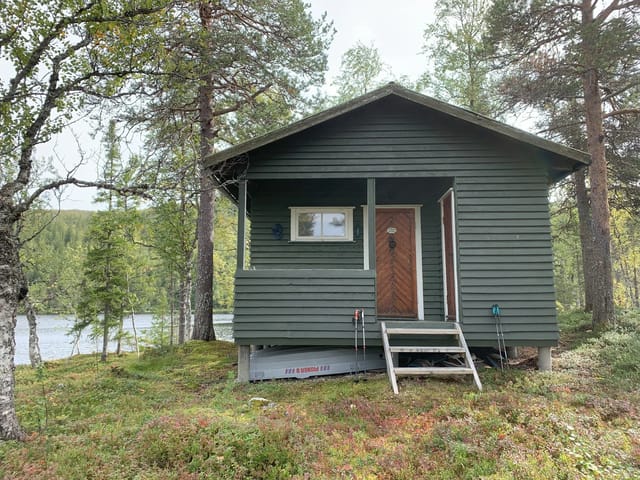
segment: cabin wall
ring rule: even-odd
[[[537,151],[489,132],[397,98],[387,98],[249,153],[249,182],[264,184],[277,179],[303,180],[356,179],[363,183],[354,202],[364,203],[364,178],[375,177],[379,186],[392,181],[424,179],[424,198],[434,198],[427,179],[451,178],[455,189],[460,319],[470,345],[496,345],[496,325],[491,313],[491,304],[498,303],[502,307],[505,338],[508,345],[554,345],[558,337],[555,304],[546,170],[548,160]],[[286,246],[293,255],[272,257],[278,248],[268,243],[271,225],[277,220],[288,231],[288,213],[283,223],[281,212],[260,210],[265,197],[258,191],[252,197],[252,267],[268,268],[270,260],[278,264],[278,268],[318,268],[325,264],[331,268],[362,268],[362,248],[360,239],[337,254],[327,255],[322,247],[306,245]],[[439,230],[424,229],[425,225],[440,219],[437,204],[423,203],[423,248],[425,295],[425,309],[438,305],[438,314],[442,316],[442,280]],[[281,202],[277,209],[291,207],[289,191],[273,191],[271,202]],[[381,190],[377,189],[377,204],[386,203]],[[356,208],[354,217],[361,223],[361,210]],[[324,198],[318,201],[318,206],[327,202]],[[322,195],[321,191],[313,190],[313,195]],[[332,205],[344,204],[341,198]]]

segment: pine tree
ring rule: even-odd
[[[640,86],[640,0],[599,2],[595,0],[582,0],[572,3],[550,0],[531,2],[524,0],[496,0],[491,12],[493,23],[491,42],[496,46],[496,55],[503,60],[507,75],[502,84],[503,92],[512,98],[514,104],[524,104],[536,107],[552,119],[557,119],[560,112],[568,110],[572,102],[579,101],[580,118],[564,124],[569,128],[582,119],[583,144],[591,156],[592,162],[589,171],[592,251],[590,266],[585,272],[592,273],[593,301],[593,320],[595,327],[610,325],[615,319],[611,254],[611,241],[606,121],[640,113],[638,106],[628,106],[625,99]],[[558,128],[558,133],[566,139],[566,131]]]
[[[134,119],[169,124],[179,115],[179,127],[197,136],[198,146],[197,162],[199,183],[197,234],[197,265],[195,313],[193,339],[215,340],[212,321],[213,303],[213,223],[217,187],[216,173],[205,168],[206,161],[219,146],[228,145],[229,136],[223,136],[227,118],[232,118],[246,106],[253,106],[266,97],[273,102],[291,106],[309,84],[320,80],[326,67],[326,51],[332,27],[323,20],[312,20],[305,4],[299,0],[242,2],[184,1],[175,2],[168,13],[168,19],[157,32],[156,40],[167,53],[161,65],[165,75],[141,81],[141,88],[153,90],[143,112],[135,112]],[[170,128],[160,127],[168,132]]]

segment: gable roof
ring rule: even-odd
[[[517,141],[562,157],[573,162],[574,170],[590,164],[590,156],[585,152],[559,144],[469,110],[455,106],[405,88],[391,81],[386,85],[356,98],[295,122],[289,125],[211,155],[204,161],[205,167],[212,167],[225,161],[245,154],[251,151],[290,136],[389,96],[396,96],[488,130]],[[556,180],[566,176],[561,174]]]

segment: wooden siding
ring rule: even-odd
[[[429,321],[444,321],[444,298],[442,264],[441,239],[440,212],[436,197],[428,199],[421,209],[422,239],[423,288],[424,294],[424,320]]]
[[[251,267],[258,269],[272,268],[279,269],[363,269],[363,214],[361,206],[366,195],[363,181],[299,182],[285,182],[271,181],[267,182],[252,183],[250,190],[252,203],[251,216]],[[292,206],[326,207],[331,206],[353,206],[354,238],[353,242],[291,242],[290,221],[290,210]],[[281,239],[275,239],[271,229],[277,224],[281,224],[283,230]]]
[[[233,325],[235,342],[241,344],[315,345],[354,345],[354,327],[351,319],[356,308],[364,308],[368,342],[372,345],[380,343],[379,327],[372,312],[375,312],[375,272],[360,270],[292,270],[271,269],[239,271],[236,276],[236,302]]]
[[[555,305],[555,294],[546,180],[541,171],[534,175],[523,176],[513,175],[508,183],[481,180],[470,178],[456,178],[457,226],[459,265],[459,291],[464,332],[470,345],[495,345],[495,321],[490,315],[491,304],[498,303],[502,308],[502,321],[507,345],[551,345],[557,343],[558,335]]]
[[[470,346],[496,344],[495,324],[490,307],[496,302],[502,306],[505,337],[508,345],[554,345],[558,337],[555,307],[546,175],[548,159],[539,152],[403,100],[383,99],[378,102],[251,152],[247,176],[254,184],[265,185],[276,179],[317,179],[363,179],[368,176],[378,178],[378,185],[385,181],[450,179],[455,188],[461,321]],[[285,219],[282,211],[292,204],[290,192],[281,190],[270,194],[258,191],[252,195],[252,264],[257,268],[362,268],[361,238],[337,251],[328,245],[288,245],[270,240],[272,224],[281,223],[288,236],[288,214]],[[422,199],[412,200],[422,204],[423,269],[425,320],[441,320],[443,316],[442,267],[440,244],[439,209],[429,183],[425,183]],[[383,193],[378,188],[378,203],[404,203],[401,194]],[[353,205],[364,204],[365,190],[364,181]],[[306,190],[307,194],[323,197],[327,192],[321,187]],[[361,225],[363,212],[358,207],[353,212],[356,226]],[[334,205],[347,204],[344,197],[335,199]],[[319,199],[317,205],[325,205],[327,197]],[[432,222],[438,225],[437,229],[427,227]]]

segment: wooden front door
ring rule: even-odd
[[[376,252],[377,294],[377,317],[389,317],[418,318],[417,303],[416,252],[415,234],[416,236],[415,210],[408,208],[385,208],[376,210]]]

